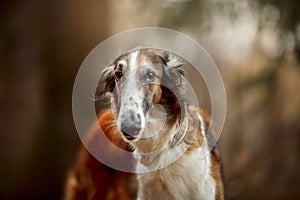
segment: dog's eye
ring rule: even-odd
[[[146,77],[145,77],[147,82],[153,82],[155,80],[156,76],[157,75],[153,72],[147,72]]]
[[[122,71],[119,70],[115,72],[115,76],[116,80],[119,80],[122,76],[122,74],[123,76]]]

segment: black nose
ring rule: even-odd
[[[138,124],[125,123],[121,124],[121,130],[123,134],[127,139],[131,140],[135,138],[136,138],[139,133],[141,129],[141,125],[139,124]]]
[[[132,139],[136,138],[139,133],[141,129],[141,116],[133,109],[128,109],[126,113],[125,111],[120,117],[121,126],[120,128],[124,136],[128,139]]]

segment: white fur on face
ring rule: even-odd
[[[134,110],[134,112],[140,115],[141,119],[141,128],[143,129],[145,126],[146,122],[143,110],[143,102],[144,94],[142,90],[142,83],[138,82],[137,70],[138,66],[138,59],[139,51],[134,51],[136,52],[131,53],[129,59],[128,64],[126,67],[126,79],[122,88],[120,94],[121,103],[117,122],[119,128],[123,120],[122,116],[128,116],[128,113],[127,113],[129,109]]]

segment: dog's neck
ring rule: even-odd
[[[164,148],[160,151],[153,152],[145,155],[140,153],[139,149],[136,149],[135,153],[140,156],[137,165],[137,170],[139,173],[137,177],[139,184],[138,195],[138,199],[214,199],[215,193],[215,184],[210,172],[211,162],[207,142],[204,136],[203,125],[199,117],[196,113],[189,109],[189,112],[186,118],[184,118],[182,123],[175,125],[171,128],[163,130],[160,134],[163,135],[167,133],[163,131],[169,131],[169,139],[164,144]],[[199,123],[195,123],[198,119]]]
[[[199,133],[200,121],[197,123],[190,123],[189,121],[194,119],[189,118],[195,115],[193,110],[189,109],[186,105],[183,110],[182,115],[178,116],[176,123],[170,124],[166,123],[160,132],[152,137],[142,139],[136,144],[134,153],[138,161],[138,164],[142,166],[148,168],[144,170],[147,170],[151,169],[155,170],[168,165],[168,164],[173,162],[184,154],[185,152],[190,150],[196,142],[197,144],[202,145],[198,142],[200,137],[202,137],[201,133]],[[155,119],[158,121],[160,119]]]
[[[187,133],[189,124],[188,125],[188,121],[187,112],[185,112],[184,117],[181,123],[180,122],[180,126],[178,126],[172,135],[172,137],[169,141],[167,145],[160,150],[148,153],[141,153],[139,156],[139,163],[146,166],[149,166],[161,156],[172,149],[177,147],[184,139]]]

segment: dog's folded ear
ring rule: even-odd
[[[186,84],[185,81],[185,72],[182,67],[184,65],[184,61],[178,56],[174,54],[167,51],[164,51],[162,55],[163,55],[164,63],[165,65],[163,69],[163,76],[161,84],[162,90],[163,90],[162,94],[162,99],[163,99],[168,102],[184,102],[186,100],[185,95]]]
[[[96,96],[100,95],[100,96],[104,95],[108,92],[113,92],[115,86],[114,75],[113,76],[114,66],[113,65],[106,67],[102,72],[102,74],[100,78],[98,83],[96,92]]]
[[[110,105],[110,95],[106,95],[112,93],[115,87],[114,75],[113,73],[114,69],[114,65],[111,65],[107,67],[100,73],[102,73],[100,78],[98,82],[95,94],[95,104],[96,112],[99,113],[100,111]]]
[[[112,65],[104,69],[102,75],[103,73],[102,77],[101,77],[99,82],[103,82],[105,85],[104,91],[107,92],[113,92],[113,91],[115,87],[114,75],[113,73],[114,69],[114,65]]]
[[[184,64],[183,60],[174,54],[168,51],[164,51],[163,54],[163,55],[165,62],[166,66],[171,69],[176,69],[179,74],[185,76],[185,72],[182,68],[182,67]]]
[[[164,76],[162,82],[164,86],[169,87],[169,89],[173,90],[180,91],[181,94],[184,95],[183,93],[185,88],[185,84],[184,80],[185,72],[182,67],[184,64],[183,60],[174,54],[167,51],[164,51],[163,54],[165,63],[164,72]]]

